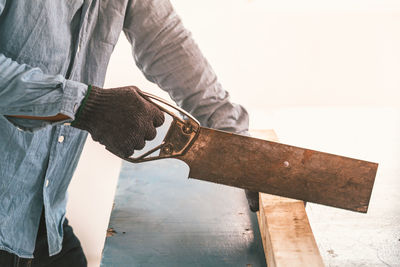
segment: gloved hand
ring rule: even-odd
[[[249,207],[252,212],[256,212],[259,211],[259,192],[252,191],[246,190],[245,191],[246,196],[249,206]]]
[[[162,125],[164,121],[164,116],[163,112],[150,102],[139,95],[140,90],[136,87],[132,86],[109,89],[103,89],[93,86],[89,86],[88,92],[79,109],[75,120],[71,123],[72,126],[89,132],[94,140],[99,142],[105,146],[107,150],[120,157],[128,157],[132,155],[134,151],[142,149],[145,145],[145,140],[153,140],[156,136],[156,128]]]

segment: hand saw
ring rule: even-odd
[[[129,162],[136,163],[159,159],[174,158],[184,161],[190,167],[189,178],[197,179],[285,197],[366,213],[368,209],[369,202],[377,170],[378,164],[374,163],[278,143],[202,127],[197,120],[185,111],[161,98],[141,91],[142,96],[157,105],[161,110],[170,115],[173,119],[162,143],[138,157],[123,158]],[[184,115],[184,119],[164,107],[169,106]],[[158,151],[158,155],[153,155]]]

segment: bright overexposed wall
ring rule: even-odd
[[[280,1],[252,0],[173,0],[172,2],[187,28],[191,30],[195,39],[215,70],[225,89],[230,91],[234,100],[243,104],[250,109],[300,105],[398,105],[400,80],[400,1],[309,1],[284,0]],[[108,85],[139,84],[146,90],[149,86],[141,80],[140,74],[131,72],[135,69],[125,66],[119,69],[113,68],[108,73]],[[129,46],[122,36],[120,45],[115,52],[113,60],[126,64],[130,62],[127,58]]]
[[[276,110],[315,107],[341,107],[350,110],[355,107],[400,108],[400,2],[385,0],[278,0],[172,0],[176,10],[213,67],[225,89],[229,91],[234,102],[243,104],[250,112],[252,128],[273,128],[277,125],[265,115]],[[69,216],[82,242],[91,266],[97,266],[99,261],[113,196],[120,162],[105,151],[98,145],[89,140],[70,189]],[[131,55],[131,47],[122,34],[111,60],[105,84],[107,88],[126,85],[133,85],[163,97],[167,95],[145,79],[135,65]],[[288,124],[293,113],[288,112],[285,118]],[[308,109],[308,117],[314,113]],[[305,120],[311,127],[312,122]],[[360,144],[358,151],[364,147]]]

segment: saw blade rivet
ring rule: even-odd
[[[171,144],[166,144],[163,148],[163,152],[167,154],[171,154],[173,150],[173,148]]]
[[[192,125],[188,124],[184,125],[183,125],[182,129],[185,134],[191,134],[193,130],[192,127]]]
[[[286,168],[290,166],[288,165],[290,165],[288,161],[284,161],[283,164],[285,168],[286,166]]]

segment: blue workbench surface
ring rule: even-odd
[[[182,266],[236,266],[251,267],[266,266],[264,253],[256,215],[249,211],[243,190],[187,178],[188,168],[183,162],[173,159],[169,159],[137,164],[123,163],[115,198],[115,203],[112,211],[109,227],[115,231],[113,235],[106,238],[101,266],[149,266],[153,267]]]

